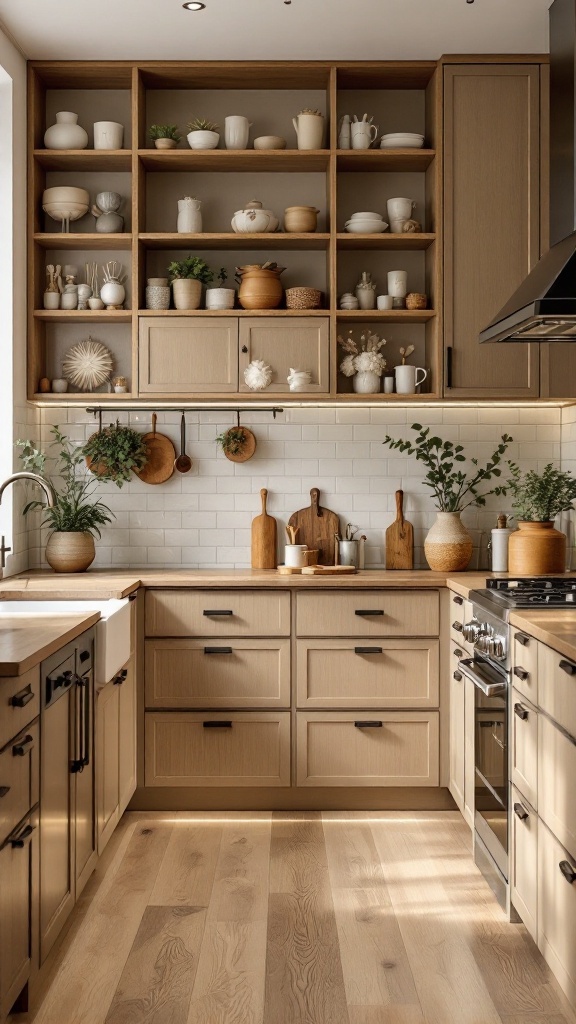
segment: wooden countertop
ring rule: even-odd
[[[510,616],[510,623],[526,632],[549,647],[571,660],[576,661],[576,609],[559,609],[511,611]]]
[[[32,615],[3,617],[0,621],[0,677],[21,675],[74,639],[99,620],[99,612],[84,613],[36,617]]]
[[[75,574],[59,574],[49,571],[34,571],[0,580],[0,600],[16,600],[20,599],[33,600],[80,600],[122,598],[137,590],[140,585],[141,571],[120,570],[104,572],[97,571]]]

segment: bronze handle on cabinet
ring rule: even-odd
[[[34,699],[34,693],[30,687],[27,687],[12,696],[9,701],[9,705],[13,707],[23,708]]]
[[[525,721],[528,719],[529,715],[528,709],[524,707],[521,703],[516,703],[514,706],[514,713],[520,720]]]
[[[16,848],[23,849],[30,840],[36,827],[30,824],[28,824],[21,832],[9,840],[11,847]]]
[[[226,720],[220,721],[204,721],[202,724],[204,729],[213,728],[219,728],[232,729],[233,725],[232,721]]]
[[[462,673],[459,672],[454,670],[453,677],[456,681],[461,681],[463,677]]]
[[[360,655],[375,655],[384,653],[382,647],[354,647],[354,653]]]
[[[529,678],[529,672],[520,666],[516,666],[513,671],[514,675],[521,680],[525,680]]]
[[[124,669],[113,679],[113,685],[122,685],[125,681],[128,675],[128,669]]]
[[[385,611],[377,609],[370,610],[369,609],[362,609],[358,610],[355,610],[355,616],[383,616]]]
[[[379,728],[383,726],[383,722],[379,720],[360,720],[358,721],[354,721],[354,727],[362,729],[365,728]]]
[[[209,655],[221,654],[228,655],[232,655],[233,651],[232,647],[204,647],[204,654]]]
[[[526,820],[529,816],[528,812],[525,808],[521,803],[518,802],[513,804],[515,815],[522,821]]]
[[[564,659],[559,662],[559,668],[568,674],[572,675],[576,674],[576,665]]]
[[[564,860],[559,863],[560,870],[568,882],[572,885],[576,880],[576,872],[572,866],[568,861]]]
[[[530,643],[530,637],[522,633],[517,633],[514,639],[523,646],[528,647]]]
[[[25,756],[34,746],[34,738],[27,734],[21,741],[13,746],[12,749],[13,756]]]
[[[457,605],[461,606],[464,602],[462,597],[458,596],[454,596],[452,600]]]
[[[463,624],[457,621],[456,621],[452,623],[452,628],[457,632],[463,633]]]

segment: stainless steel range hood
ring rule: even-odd
[[[553,244],[490,324],[480,333],[480,342],[559,341],[576,341],[576,38],[576,0],[554,0],[550,10],[550,139],[551,155],[550,178],[551,195],[550,208],[550,237]]]

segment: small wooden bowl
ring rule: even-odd
[[[409,293],[406,297],[406,309],[411,310],[422,310],[427,308],[428,302],[428,298],[425,294],[417,293]]]

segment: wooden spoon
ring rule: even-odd
[[[183,474],[189,472],[192,467],[192,461],[186,453],[186,437],[185,416],[182,412],[181,423],[181,449],[180,453],[174,462],[174,466],[177,471]]]

